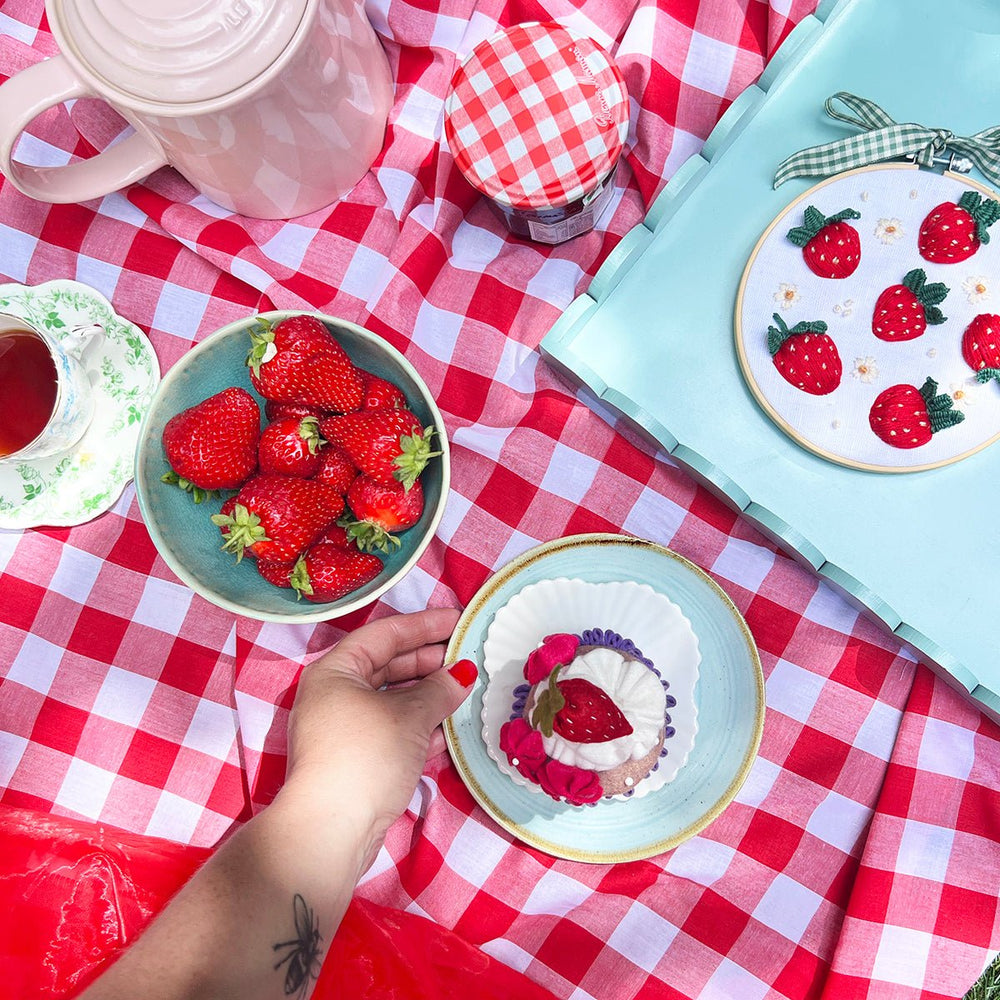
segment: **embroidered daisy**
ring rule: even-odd
[[[878,376],[878,368],[874,358],[870,356],[855,358],[851,376],[865,384],[871,384]]]
[[[968,301],[973,304],[977,304],[990,298],[990,294],[988,281],[985,276],[978,275],[968,277],[963,281],[962,286],[963,290],[966,294]]]
[[[875,231],[875,235],[884,245],[891,245],[900,239],[905,235],[902,224],[899,219],[892,218],[890,219],[883,218],[878,221]]]
[[[786,310],[800,300],[801,296],[796,285],[788,283],[780,283],[778,288],[773,297],[775,302],[779,303],[781,309]]]
[[[956,407],[963,410],[967,409],[976,402],[977,396],[982,387],[974,377],[960,382],[952,383],[949,387],[949,393]]]

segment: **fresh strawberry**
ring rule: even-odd
[[[227,534],[223,549],[236,554],[238,562],[245,553],[266,561],[287,561],[295,559],[342,513],[344,503],[340,493],[326,485],[302,478],[260,474],[247,482],[237,495],[235,507],[230,515],[213,515],[212,521]]]
[[[1000,218],[1000,203],[991,199],[984,200],[978,192],[968,190],[962,194],[957,203],[945,202],[934,208],[925,218],[921,225],[918,237],[918,251],[927,261],[942,263],[952,263],[964,261],[973,255],[981,244],[989,243],[990,235],[987,229]]]
[[[842,364],[836,345],[826,332],[827,326],[824,321],[803,321],[789,329],[779,313],[772,315],[776,325],[768,328],[768,348],[778,372],[793,386],[813,395],[825,395],[834,391],[841,382]]]
[[[313,602],[322,603],[332,602],[358,589],[377,577],[383,568],[383,564],[377,556],[353,550],[347,550],[326,542],[312,545],[296,563],[290,579],[291,586],[302,596]]]
[[[934,433],[961,422],[964,418],[964,413],[952,409],[954,400],[947,394],[937,395],[937,382],[929,376],[921,388],[908,384],[899,384],[891,386],[878,395],[870,410],[869,421],[872,430],[882,441],[896,448],[908,449],[918,447],[930,441]]]
[[[342,549],[352,549],[356,548],[353,542],[348,536],[346,527],[336,523],[334,523],[327,528],[316,540],[314,544],[327,543]]]
[[[367,475],[386,485],[399,481],[409,490],[431,458],[440,455],[440,451],[431,451],[431,439],[434,433],[434,427],[423,428],[418,418],[409,409],[377,409],[356,412],[326,419],[319,424],[322,436],[342,446],[356,466]]]
[[[816,206],[809,206],[804,211],[803,225],[791,229],[787,234],[787,238],[802,249],[805,262],[814,273],[823,278],[844,278],[852,274],[860,263],[861,251],[859,234],[844,220],[860,218],[860,212],[847,208],[827,218]]]
[[[341,413],[351,412],[360,406],[364,393],[364,387],[359,372],[339,343],[317,318],[299,314],[273,325],[263,319],[258,319],[259,329],[251,331],[251,346],[247,359],[252,384],[265,399],[287,403],[295,403]]]
[[[270,583],[278,587],[287,588],[292,588],[291,577],[297,561],[274,561],[257,559],[256,563],[259,574]]]
[[[416,524],[424,508],[423,488],[417,479],[408,490],[400,483],[394,481],[389,485],[383,484],[362,473],[355,479],[347,493],[347,503],[356,520],[341,520],[346,529],[348,537],[363,551],[377,550],[387,553],[401,544],[396,534]]]
[[[914,268],[905,275],[901,284],[889,286],[878,296],[872,319],[872,331],[877,338],[886,341],[907,341],[917,338],[925,332],[928,324],[935,325],[943,323],[946,319],[938,306],[945,298],[950,290],[941,282],[926,284],[926,272],[920,268]]]
[[[312,478],[325,483],[338,490],[342,495],[346,494],[352,482],[359,475],[359,471],[343,448],[338,445],[327,444],[320,449],[318,467]]]
[[[962,353],[965,360],[976,373],[978,381],[985,383],[993,379],[1000,381],[1000,315],[990,314],[980,314],[973,319],[964,332],[962,342]]]
[[[175,484],[192,493],[196,502],[200,503],[210,491],[239,488],[257,469],[257,450],[260,433],[260,410],[256,401],[245,389],[228,388],[177,414],[166,423],[162,433],[162,443],[171,471],[161,477],[164,482]]]
[[[360,409],[365,410],[387,408],[407,408],[407,401],[405,395],[396,385],[384,379],[369,372],[362,370],[361,375],[364,386],[364,396]]]
[[[560,680],[559,675],[563,668],[558,665],[549,675],[547,685],[537,697],[531,718],[532,725],[546,736],[552,736],[553,732],[567,740],[577,743],[600,743],[630,735],[634,729],[607,693],[586,679],[576,677]]]
[[[328,412],[317,407],[296,403],[278,402],[274,400],[266,400],[264,409],[265,417],[268,422],[273,422],[284,417],[295,416],[301,418],[312,416],[318,419],[328,415]]]
[[[267,425],[261,434],[258,451],[260,473],[265,474],[274,474],[296,476],[307,478],[314,476],[320,465],[320,449],[326,442],[320,437],[318,419],[313,416],[302,418],[291,416],[281,418]]]

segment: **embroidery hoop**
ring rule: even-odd
[[[903,163],[878,164],[857,168],[820,181],[789,203],[764,231],[749,256],[739,284],[734,315],[735,346],[744,379],[756,401],[776,426],[803,448],[831,462],[855,469],[884,473],[916,472],[937,468],[965,459],[1000,439],[1000,385],[974,386],[974,373],[961,358],[960,343],[966,325],[976,313],[1000,311],[1000,232],[969,260],[955,264],[933,264],[920,257],[915,243],[920,220],[934,207],[972,189],[991,199],[998,193],[966,176],[947,171],[941,174]],[[882,444],[867,425],[868,406],[883,389],[898,382],[913,382],[918,388],[929,374],[939,382],[939,392],[949,392],[953,384],[968,385],[976,395],[963,423],[937,433],[929,444],[907,451]],[[827,396],[811,396],[789,385],[777,372],[763,343],[775,312],[791,326],[803,319],[823,319],[838,349],[845,369],[839,388]],[[862,239],[862,261],[857,273],[880,278],[860,295],[853,279],[821,279],[807,270],[799,248],[785,238],[787,230],[801,223],[802,210],[813,201],[827,215],[849,206],[861,212],[862,219],[852,222]],[[944,281],[951,291],[941,307],[948,320],[912,341],[888,344],[871,334],[872,311],[879,291],[901,281],[905,272],[922,266],[929,282]],[[881,245],[874,232],[878,219],[893,215],[889,205],[862,200],[866,188],[897,184],[898,211],[910,209],[903,237],[897,244]],[[780,280],[772,259],[779,259],[791,283],[807,288],[801,299],[786,311],[773,299]],[[961,285],[967,276],[985,274],[995,286],[993,297],[977,304],[969,303]],[[877,357],[879,374],[874,382],[865,385],[851,375],[856,357]],[[831,299],[853,296],[851,322],[831,309]],[[859,402],[854,410],[844,405],[848,396]],[[829,426],[825,434],[817,430],[824,418]],[[934,357],[925,356],[929,348],[938,351]]]

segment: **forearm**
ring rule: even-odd
[[[192,1000],[196,998],[255,1000],[308,997],[324,957],[358,880],[376,847],[368,821],[288,785],[268,808],[221,847],[123,956],[83,996],[83,1000],[115,1000],[140,996],[147,1000]]]

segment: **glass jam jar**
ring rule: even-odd
[[[622,74],[607,52],[591,39],[554,22],[531,22],[508,28],[479,43],[457,68],[445,105],[445,136],[462,175],[498,210],[512,234],[554,245],[593,229],[610,200],[616,169],[628,131],[628,97]]]

